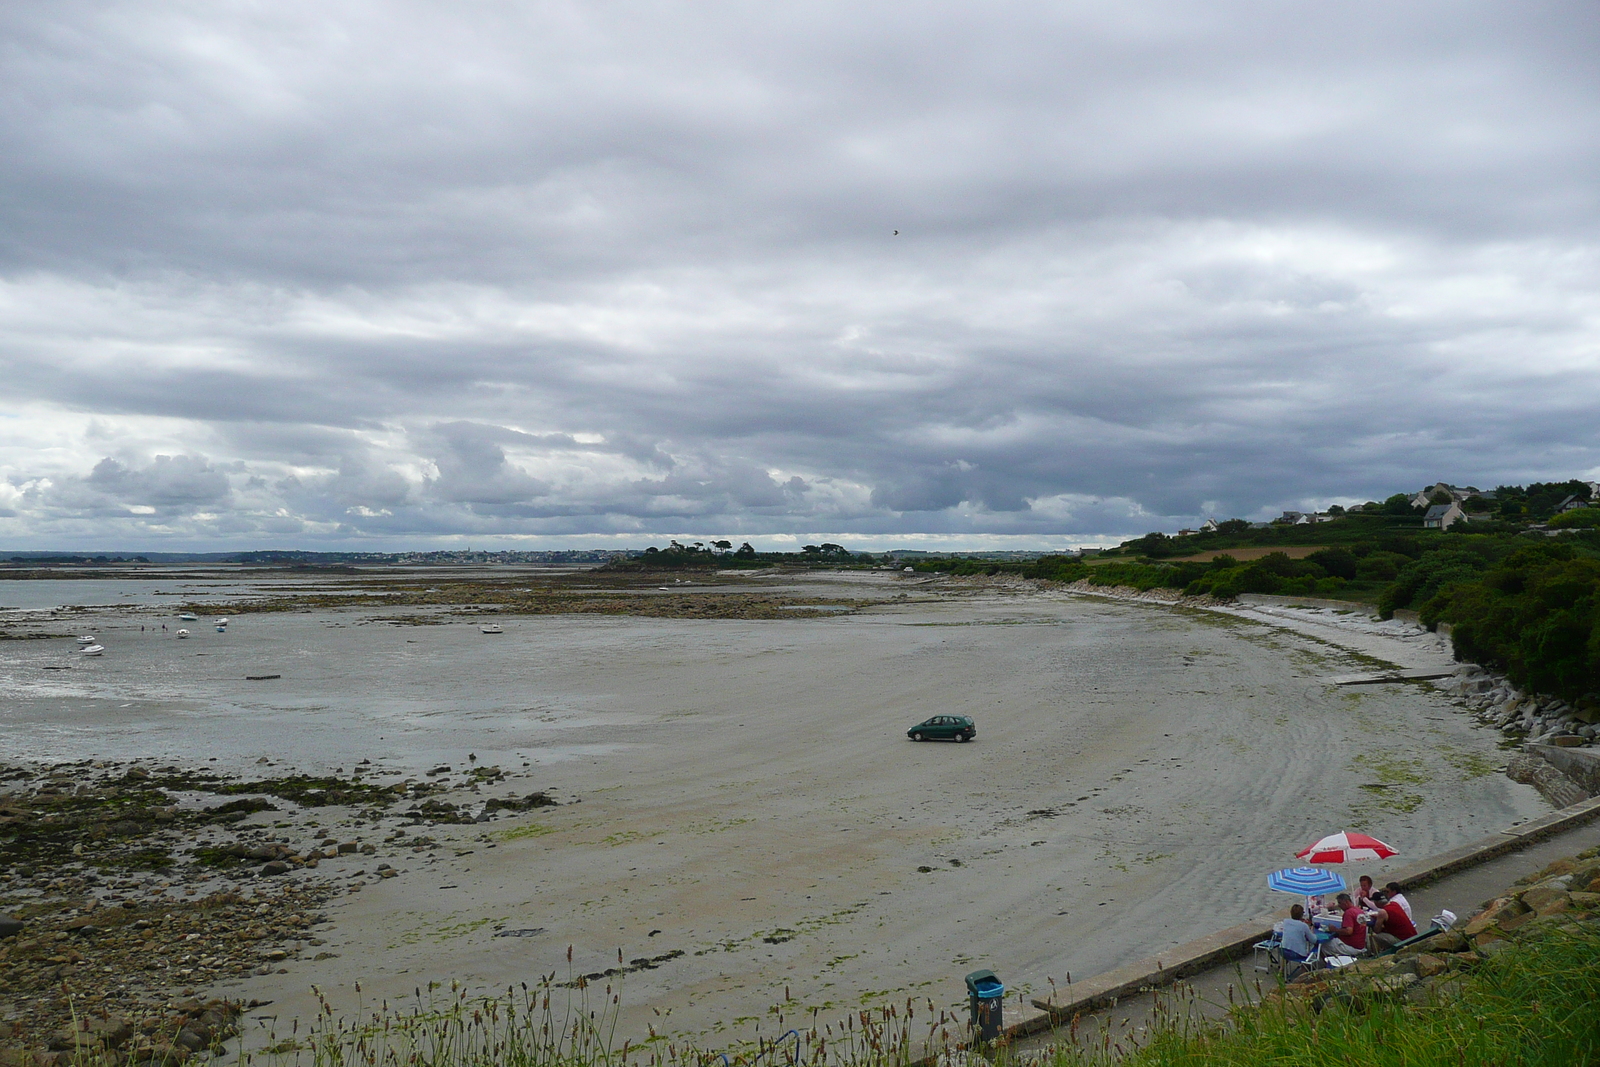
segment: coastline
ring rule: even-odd
[[[1279,731],[1300,751],[1362,754],[1358,736],[1319,712],[1415,715],[1420,728],[1435,729],[1410,692],[1347,699],[1322,684],[1330,671],[1361,664],[1394,641],[1367,633],[1351,659],[1319,624],[1298,637],[1272,636],[1278,622],[1245,614],[1221,627],[1180,616],[1157,624],[1117,608],[1060,610],[1061,597],[942,582],[943,592],[909,605],[887,602],[847,618],[761,625],[701,623],[713,646],[652,622],[647,628],[590,620],[583,631],[608,663],[624,633],[636,658],[646,635],[661,648],[609,683],[656,691],[666,713],[639,725],[610,727],[613,743],[651,746],[660,767],[632,766],[604,753],[531,767],[459,799],[549,788],[564,804],[483,824],[440,824],[428,848],[396,847],[391,820],[368,825],[375,851],[360,868],[366,890],[329,901],[327,947],[305,944],[272,973],[205,990],[276,1002],[247,1018],[255,1047],[314,1003],[306,991],[316,981],[344,1010],[356,980],[370,990],[457,978],[490,990],[508,976],[550,970],[573,942],[581,975],[627,969],[628,1000],[673,1012],[670,1025],[708,1040],[733,1039],[736,1020],[780,1003],[844,1012],[860,994],[884,995],[882,975],[909,972],[913,980],[890,983],[959,1004],[962,971],[992,965],[1013,987],[1042,993],[1050,976],[1096,971],[1092,951],[1114,961],[1123,927],[1180,944],[1192,925],[1174,919],[1172,902],[1233,876],[1227,863],[1179,873],[1186,856],[1164,857],[1177,813],[1193,828],[1244,802],[1266,814],[1257,835],[1290,839],[1325,819],[1301,803],[1343,777],[1251,749],[1251,730]],[[882,734],[917,707],[989,700],[976,746],[911,746]],[[915,911],[953,894],[977,926],[969,937],[962,921],[931,955]],[[1423,838],[1445,840],[1454,832],[1428,802],[1401,822]],[[747,711],[775,693],[792,694],[759,718],[756,750],[736,732]],[[1106,655],[1160,667],[1148,680],[1105,672]],[[1193,777],[1187,768],[1207,762],[1229,768],[1217,782]],[[320,878],[345,862],[322,858],[319,868],[277,877]],[[886,591],[934,592],[924,584],[885,584]],[[304,844],[310,835],[286,826],[276,833]],[[836,677],[818,680],[810,665],[826,662]],[[847,708],[830,709],[842,686],[852,694]],[[1277,708],[1302,709],[1279,727]],[[1512,794],[1497,786],[1501,814]],[[1095,913],[1101,899],[1123,911]]]

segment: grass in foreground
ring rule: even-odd
[[[1303,1067],[1351,1064],[1361,1067],[1577,1067],[1600,1064],[1600,921],[1544,927],[1475,966],[1403,991],[1374,991],[1371,981],[1330,986],[1311,996],[1271,993],[1260,1003],[1237,1007],[1220,1023],[1199,1022],[1179,1004],[1140,1048],[1121,1046],[1110,1037],[1071,1041],[1023,1056],[1002,1048],[984,1052],[999,1067]],[[382,1005],[355,1020],[336,1020],[328,1006],[310,1031],[243,1057],[245,1063],[269,1067],[697,1067],[825,1067],[903,1067],[924,1062],[960,1067],[982,1063],[962,1046],[968,1036],[962,1018],[909,1001],[822,1023],[816,1012],[794,1021],[775,1008],[766,1024],[771,1033],[716,1053],[652,1031],[641,1044],[615,1039],[621,991],[578,978],[558,983],[552,974],[536,987],[515,989],[498,998],[471,998],[459,990],[422,992],[408,1009]]]
[[[1089,1051],[1056,1051],[1052,1067],[1121,1063],[1127,1067],[1321,1067],[1350,1064],[1362,1067],[1581,1067],[1600,1063],[1600,925],[1589,922],[1545,931],[1481,963],[1473,972],[1427,988],[1423,995],[1362,993],[1360,983],[1307,998],[1271,994],[1264,1003],[1235,1009],[1223,1025],[1169,1025],[1139,1049],[1119,1049],[1108,1039]]]

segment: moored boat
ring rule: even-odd
[[[190,637],[189,630],[181,628],[176,631],[175,637],[182,639]]]
[[[75,650],[78,654],[86,656],[100,656],[104,651],[104,647],[96,643],[81,647]]]
[[[178,618],[183,621],[198,621],[199,616],[193,613],[186,613],[188,612],[179,614]]]
[[[481,633],[486,634],[502,634],[503,630],[499,623],[487,623],[481,624],[479,628]]]

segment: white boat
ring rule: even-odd
[[[176,631],[175,636],[180,639],[189,637],[189,630],[181,628]]]
[[[75,651],[80,655],[89,656],[98,656],[102,654],[104,650],[103,646],[96,644],[92,644],[79,648]]]
[[[177,617],[183,621],[198,621],[198,615],[191,613],[182,613]]]
[[[231,619],[224,617],[219,620],[218,625],[224,627],[228,625]]]
[[[78,646],[85,646],[93,645],[97,643],[97,639],[91,635],[81,635],[76,638]]]
[[[486,634],[503,634],[503,629],[498,623],[487,623],[481,624],[479,628],[481,633]]]

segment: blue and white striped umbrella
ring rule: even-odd
[[[1305,896],[1341,892],[1346,889],[1345,880],[1339,874],[1322,869],[1307,866],[1283,869],[1270,873],[1267,880],[1270,889]]]

